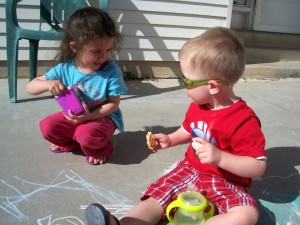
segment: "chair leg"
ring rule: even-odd
[[[35,78],[37,77],[37,64],[38,50],[39,40],[29,40],[29,49],[30,53],[29,60],[29,69],[30,81]]]
[[[108,10],[109,0],[100,0],[100,9],[106,12],[108,12]]]
[[[9,101],[13,103],[17,102],[17,82],[18,62],[18,50],[19,40],[17,39],[13,39],[15,40],[7,40],[7,59],[8,75],[8,79],[9,97]]]

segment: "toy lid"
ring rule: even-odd
[[[193,191],[188,191],[180,194],[179,195],[177,199],[178,203],[178,207],[183,209],[189,212],[196,212],[203,211],[207,205],[207,201],[205,197],[201,194],[197,192]]]

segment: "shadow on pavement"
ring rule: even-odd
[[[166,128],[161,126],[156,126],[152,127],[145,127],[145,131],[138,131],[130,132],[130,131],[122,133],[115,135],[114,139],[116,140],[116,147],[114,155],[109,159],[109,163],[116,164],[126,165],[133,164],[139,164],[149,156],[152,152],[147,148],[146,141],[146,135],[148,130],[150,130],[154,133],[163,133],[168,134],[173,132],[179,128],[177,127],[170,127]]]
[[[260,217],[259,221],[256,225],[273,225],[277,224],[276,216],[278,216],[270,209],[261,204],[261,200],[272,203],[277,203],[278,207],[283,204],[292,202],[298,198],[300,189],[300,176],[297,169],[295,167],[300,165],[300,147],[275,147],[267,150],[268,161],[267,162],[267,167],[264,175],[260,178],[255,180],[252,188],[250,192],[259,202],[260,213]]]

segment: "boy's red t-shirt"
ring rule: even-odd
[[[198,105],[195,103],[191,103],[181,126],[191,135],[191,139],[195,137],[200,137],[213,144],[223,151],[236,155],[243,156],[248,156],[260,159],[266,159],[265,144],[265,139],[261,129],[261,125],[260,121],[252,109],[241,99],[229,107],[218,110],[212,110],[206,105]],[[207,175],[220,176],[232,181],[238,182],[249,187],[251,184],[251,179],[238,176],[233,174],[218,167],[207,164],[202,164],[199,159],[195,154],[191,144],[190,144],[186,153],[185,158],[192,165],[202,173]]]

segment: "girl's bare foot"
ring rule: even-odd
[[[89,156],[88,158],[88,162],[91,164],[103,164],[105,163],[107,158],[104,156],[95,157]]]
[[[52,143],[53,144],[51,144],[49,149],[53,152],[55,153],[59,153],[70,152],[74,150],[71,150],[65,147],[61,147]]]
[[[64,150],[60,148],[61,147],[52,143],[50,146],[50,150],[53,152],[57,153],[64,152]]]

